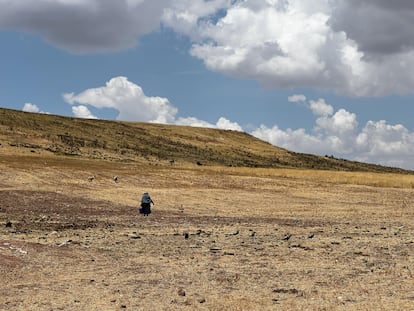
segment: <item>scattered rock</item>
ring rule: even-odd
[[[142,238],[140,236],[135,233],[131,233],[127,235],[128,237],[133,239],[137,239]]]
[[[238,235],[239,234],[239,230],[236,230],[238,231],[228,233],[228,234],[225,235],[227,236],[231,236]]]
[[[7,221],[5,225],[7,229],[8,228],[11,228],[12,227],[12,223],[9,221]]]
[[[199,229],[192,235],[202,235],[200,234],[210,235],[210,234],[200,229]]]
[[[197,301],[201,304],[206,302],[206,299],[204,298],[201,298]]]
[[[214,247],[210,248],[210,251],[213,252],[218,252],[222,250],[222,249],[217,247]]]
[[[18,252],[25,255],[28,253],[27,251],[20,248],[19,247],[9,246],[9,249],[14,250],[17,252]],[[8,244],[4,244],[2,245],[6,245]]]
[[[278,289],[274,289],[273,292],[276,293],[286,294],[290,294],[298,296],[303,296],[304,292],[295,288],[290,289],[280,288]]]
[[[72,243],[72,240],[67,240],[57,245],[59,247],[66,246]]]
[[[286,240],[286,241],[290,239],[291,238],[291,234],[286,234],[282,239],[282,240]]]
[[[314,237],[314,233],[310,233],[308,236],[309,239],[312,239]]]
[[[179,296],[186,296],[186,293],[184,289],[180,288],[179,288],[177,292]]]
[[[189,237],[189,233],[187,232],[186,231],[183,235],[185,239],[188,239]]]
[[[121,304],[120,307],[121,309],[125,309],[128,307],[124,304]]]
[[[294,244],[288,247],[291,248],[299,248],[305,250],[313,250],[312,248],[305,246],[300,245],[302,244]]]

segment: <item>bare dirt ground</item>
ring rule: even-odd
[[[0,310],[333,310],[413,310],[414,300],[414,190],[410,187],[400,188],[367,186],[314,177],[308,172],[301,177],[296,173],[291,175],[275,170],[196,167],[164,164],[138,165],[58,158],[30,155],[20,157],[0,155],[0,270],[2,277],[0,288]],[[143,191],[148,191],[155,202],[152,214],[146,218],[137,213],[138,201]],[[88,181],[88,175],[96,175],[93,182]],[[118,184],[111,178],[119,175]]]

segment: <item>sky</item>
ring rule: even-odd
[[[39,113],[46,113],[74,117],[198,126],[243,131],[288,150],[398,167],[414,170],[414,1],[406,0],[115,0],[0,0],[0,107]]]

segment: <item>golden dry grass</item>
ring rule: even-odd
[[[0,290],[0,309],[11,310],[324,310],[411,310],[414,299],[414,249],[413,230],[414,176],[406,175],[276,169],[263,169],[197,166],[189,164],[129,164],[41,155],[29,153],[0,155],[0,257],[3,280]],[[145,218],[137,214],[137,203],[143,191],[149,191],[156,203],[150,216]],[[94,182],[88,182],[88,175],[96,175]],[[119,184],[111,180],[114,175],[119,175]],[[4,226],[10,220],[12,227]]]

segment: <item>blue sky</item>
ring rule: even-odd
[[[0,107],[69,116],[203,126],[245,131],[273,144],[291,150],[414,169],[413,87],[414,83],[414,3],[409,1],[355,0],[232,0],[121,0],[117,1],[79,0],[41,0],[11,1],[0,0]]]

